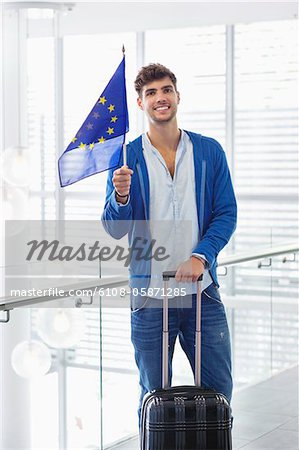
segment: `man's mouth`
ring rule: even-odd
[[[168,110],[170,107],[166,105],[162,105],[164,106],[159,106],[154,109],[157,111],[161,111]]]

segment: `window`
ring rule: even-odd
[[[235,187],[238,195],[240,212],[238,230],[236,237],[236,249],[240,251],[254,246],[267,244],[271,245],[283,241],[296,240],[298,210],[297,187],[298,164],[297,141],[298,132],[297,111],[298,78],[297,41],[296,37],[297,21],[276,22],[241,25],[235,26],[235,156],[234,167]]]
[[[70,36],[64,38],[64,116],[65,120],[64,127],[65,149],[83,122],[119,64],[122,57],[122,44],[125,43],[126,50],[126,69],[128,104],[129,111],[136,111],[135,100],[133,89],[133,78],[135,74],[136,60],[136,38],[134,33],[123,33],[125,34]],[[84,218],[99,219],[105,201],[106,172],[83,180],[64,189],[65,197],[65,219],[80,219]],[[136,134],[136,114],[130,112],[130,131],[127,137],[127,141]]]
[[[54,38],[50,37],[44,37],[42,38],[27,39],[27,75],[28,83],[27,92],[28,114],[28,145],[30,149],[31,158],[30,163],[31,170],[30,177],[30,219],[54,219],[56,210],[55,201],[56,162],[55,145],[55,71]]]
[[[168,67],[176,74],[178,81],[178,90],[181,94],[181,103],[179,109],[179,122],[185,129],[216,138],[225,147],[225,34],[225,26],[218,26],[214,27],[190,28],[167,30],[161,30],[147,31],[145,35],[145,63],[158,62]]]

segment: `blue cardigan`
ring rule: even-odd
[[[192,252],[205,255],[208,262],[210,274],[214,282],[218,286],[216,270],[218,254],[228,242],[236,227],[237,206],[225,153],[219,143],[215,140],[192,132],[186,131],[192,142],[193,146],[196,188],[196,200],[200,240]],[[112,183],[112,178],[115,168],[109,171],[107,183],[106,200],[102,220],[105,230],[117,240],[128,234],[130,247],[134,239],[141,236],[150,241],[149,228],[146,224],[149,219],[149,212],[150,194],[148,173],[142,147],[142,135],[127,145],[127,165],[134,171],[131,182],[130,199],[127,205],[121,206],[116,202],[114,187]],[[132,258],[130,266],[130,287],[147,288],[149,284],[150,272],[150,261],[141,259],[137,261]],[[121,159],[119,167],[123,164]]]

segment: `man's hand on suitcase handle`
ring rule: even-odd
[[[181,264],[177,269],[175,278],[177,282],[196,282],[201,275],[203,275],[205,268],[204,262],[200,259],[196,257],[192,256],[191,258]]]
[[[205,267],[203,261],[195,257],[191,257],[190,259],[184,262],[178,267],[177,271],[169,272],[163,272],[163,279],[175,278],[179,282],[195,282],[201,280]]]

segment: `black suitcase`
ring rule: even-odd
[[[197,288],[196,350],[195,373],[195,386],[186,386],[168,387],[168,298],[164,297],[163,308],[163,373],[162,382],[163,388],[154,391],[146,395],[143,402],[141,417],[141,433],[140,438],[141,450],[232,450],[231,432],[232,424],[231,409],[228,401],[225,396],[210,389],[201,388],[201,377],[200,373],[201,357],[201,276]],[[163,272],[163,278],[165,285],[165,292],[167,292],[167,283],[170,278],[175,276],[175,272]]]

